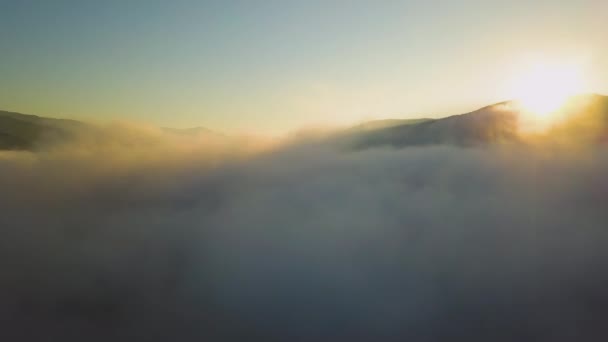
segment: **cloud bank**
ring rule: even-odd
[[[100,134],[36,152],[0,152],[0,303],[0,338],[8,340],[37,341],[170,341],[405,341],[604,341],[608,336],[604,320],[608,294],[608,214],[605,209],[608,202],[608,155],[603,147],[565,151],[516,146],[461,148],[445,146],[348,151],[317,141],[296,141],[274,148],[252,148],[258,143],[218,143],[168,136],[155,130],[124,126],[108,128]]]

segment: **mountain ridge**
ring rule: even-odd
[[[399,125],[350,136],[346,139],[342,139],[339,143],[344,144],[351,148],[358,149],[386,146],[397,147],[448,144],[449,145],[468,146],[483,144],[520,141],[524,138],[522,132],[525,128],[521,126],[525,115],[529,115],[516,100],[509,100],[482,107],[471,112],[453,115],[409,125]],[[585,139],[597,138],[604,141],[608,127],[608,96],[597,94],[579,94],[570,98],[558,112],[565,118],[556,121],[546,134],[562,135],[573,134],[573,137],[586,135]]]
[[[485,106],[471,112],[452,115],[440,118],[389,119],[373,120],[361,123],[337,132],[330,136],[330,142],[355,150],[386,146],[398,148],[409,146],[438,145],[449,145],[468,146],[506,142],[516,142],[521,140],[521,119],[524,111],[515,99]],[[96,128],[92,125],[76,120],[52,118],[9,111],[0,111],[0,150],[34,150],[43,142],[71,139],[87,130],[93,132]],[[608,141],[608,96],[597,94],[582,94],[571,97],[559,112],[566,118],[555,123],[548,134],[579,137],[592,141]],[[226,137],[226,135],[201,126],[183,129],[161,127],[161,131],[168,134],[184,137],[198,137],[203,136]]]

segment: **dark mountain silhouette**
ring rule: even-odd
[[[469,113],[451,116],[439,119],[427,119],[420,122],[407,122],[379,129],[350,131],[337,139],[338,143],[351,148],[361,149],[384,146],[396,147],[445,144],[450,145],[468,146],[481,144],[522,141],[522,124],[524,112],[516,101],[506,101],[478,109]],[[557,115],[561,118],[553,123],[547,129],[543,136],[559,139],[579,140],[586,142],[608,141],[608,96],[591,94],[574,96],[564,106]]]
[[[90,138],[100,140],[113,138],[104,133],[100,127],[75,120],[48,118],[34,115],[5,111],[0,111],[0,150],[33,150],[46,144],[60,142],[68,142],[72,139],[76,139],[85,135]],[[224,135],[203,127],[196,127],[185,129],[162,128],[162,131],[167,134],[179,136],[187,138],[210,137],[218,138]]]
[[[351,146],[357,148],[366,148],[378,146],[387,146],[400,147],[416,145],[448,144],[461,145],[471,145],[484,142],[508,140],[514,140],[517,135],[517,115],[511,111],[502,110],[506,104],[502,103],[482,108],[470,113],[451,116],[444,118],[403,124],[370,131],[359,132],[350,138]]]
[[[426,118],[422,118],[418,119],[388,119],[367,121],[352,127],[347,131],[352,132],[356,132],[369,131],[399,126],[416,124],[428,121],[432,121],[434,119]]]
[[[42,141],[59,140],[64,140],[74,136],[74,134],[87,128],[87,125],[78,121],[72,120],[47,118],[38,116],[5,111],[0,111],[0,149],[5,149],[24,150],[33,148]]]
[[[388,146],[395,147],[430,145],[448,145],[469,146],[510,142],[518,142],[527,137],[522,137],[522,108],[514,101],[505,101],[476,110],[472,112],[438,119],[398,119],[376,120],[362,123],[332,135],[330,141],[346,148],[359,149]],[[94,126],[74,120],[55,119],[4,111],[0,111],[0,149],[29,150],[49,141],[64,141],[87,132],[94,134],[98,129]],[[608,96],[592,94],[573,96],[556,115],[560,118],[544,131],[543,136],[560,140],[575,141],[581,143],[608,142]],[[161,128],[164,133],[184,137],[225,137],[224,135],[203,127],[196,127],[187,129]]]

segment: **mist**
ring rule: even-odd
[[[247,340],[276,341],[515,341],[604,341],[608,336],[604,318],[608,296],[608,233],[606,229],[608,155],[604,146],[573,149],[505,145],[478,147],[437,146],[348,150],[322,139],[296,137],[283,144],[252,139],[236,141],[174,136],[156,129],[129,125],[108,127],[64,144],[49,144],[32,152],[0,152],[0,326],[1,339],[20,341],[168,341],[224,341]]]

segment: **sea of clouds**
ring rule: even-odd
[[[156,129],[125,126],[106,127],[101,135],[44,147],[34,152],[0,152],[0,339],[12,341],[605,341],[608,337],[608,181],[608,151],[603,147],[569,149],[515,145],[469,148],[442,146],[348,150],[319,139],[295,138],[284,144],[245,139],[234,141],[172,136]]]

